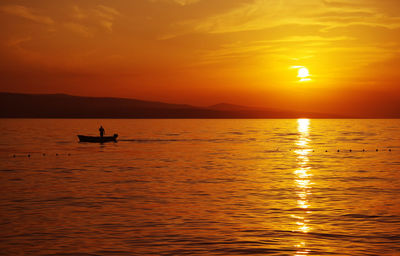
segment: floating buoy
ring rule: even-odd
[[[389,149],[389,153],[390,152],[393,150]]]
[[[349,152],[352,152],[352,149],[350,149]]]
[[[44,153],[41,155],[45,156],[47,154]]]
[[[328,150],[325,150],[325,152],[328,152]]]
[[[340,152],[339,148],[337,151],[338,152]]]
[[[365,149],[361,150],[364,152],[365,152]]]
[[[376,149],[376,153],[377,152],[380,150]]]
[[[14,153],[13,157],[15,158],[16,156]]]
[[[58,153],[56,153],[56,156],[58,156]]]
[[[31,157],[31,155],[29,154],[26,156]]]

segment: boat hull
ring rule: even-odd
[[[117,142],[117,139],[118,135],[116,134],[113,135],[115,136],[102,136],[104,137],[96,136],[90,136],[78,135],[79,141],[82,142],[98,143],[113,142]]]

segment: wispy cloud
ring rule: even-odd
[[[64,22],[63,26],[70,31],[80,35],[84,37],[92,37],[95,33],[100,31],[99,27],[109,32],[112,32],[114,23],[117,17],[121,16],[121,13],[116,9],[112,7],[103,5],[98,5],[88,8],[89,7],[84,8],[78,5],[73,5],[68,16],[68,21]]]
[[[200,0],[148,0],[151,2],[158,2],[173,3],[183,6],[185,6],[193,4],[202,1]]]
[[[193,4],[198,2],[201,0],[175,0],[173,1],[179,4],[184,6],[187,5]]]
[[[13,38],[7,41],[7,45],[11,47],[20,47],[20,43],[21,44],[25,42],[31,41],[33,39],[29,36],[25,36],[27,37],[23,37]]]
[[[64,27],[71,31],[80,35],[84,37],[89,37],[93,36],[92,32],[90,30],[87,26],[77,23],[73,22],[68,22],[64,24]]]
[[[113,28],[113,24],[116,17],[119,16],[120,16],[120,12],[115,9],[111,7],[102,5],[98,5],[95,9],[94,11],[98,17],[99,21],[99,23],[102,27],[111,32]]]
[[[75,4],[72,8],[72,14],[70,17],[75,21],[67,23],[67,26],[71,29],[75,31],[81,31],[78,33],[82,34],[88,34],[89,30],[89,27],[93,27],[93,24],[97,24],[104,29],[110,32],[113,30],[113,25],[117,17],[122,15],[119,11],[112,7],[103,5],[98,5],[94,7],[90,8],[82,8]]]
[[[8,5],[0,7],[0,10],[6,13],[30,20],[38,23],[50,25],[54,23],[54,20],[50,17],[38,14],[34,9],[26,7],[27,6],[17,5]]]
[[[75,6],[72,6],[72,18],[76,19],[81,20],[88,17],[87,13],[78,6],[77,5],[73,5]]]
[[[113,20],[115,17],[120,15],[120,12],[115,9],[111,7],[102,5],[98,5],[95,11],[99,17],[109,20]]]
[[[213,33],[220,34],[247,31],[254,31],[277,26],[288,24],[319,25],[323,26],[322,30],[327,29],[357,24],[372,26],[380,26],[390,28],[400,27],[400,18],[397,16],[389,15],[382,9],[378,10],[371,4],[361,4],[359,0],[349,3],[342,1],[315,0],[303,1],[295,1],[289,0],[275,1],[255,0],[246,2],[233,9],[227,9],[227,10],[205,18],[187,20],[180,23],[181,26],[191,27],[195,31],[202,33]]]
[[[354,2],[342,1],[326,0],[322,0],[322,1],[326,6],[339,8],[348,7],[357,7],[361,5]]]

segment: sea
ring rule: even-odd
[[[0,255],[93,256],[126,255],[289,255],[293,256],[330,255],[400,255],[400,120],[390,119],[209,119],[160,120],[120,119],[0,119]],[[100,124],[105,128],[106,135],[119,134],[118,143],[79,143],[77,134],[97,136]]]

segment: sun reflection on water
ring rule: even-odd
[[[310,139],[309,136],[310,119],[298,119],[298,138],[296,144],[298,148],[294,151],[296,155],[297,164],[298,166],[294,172],[294,181],[296,189],[297,201],[297,205],[299,209],[305,209],[299,216],[293,214],[292,216],[296,221],[297,226],[294,231],[304,233],[308,233],[311,229],[308,224],[309,220],[306,218],[311,212],[309,209],[310,205],[308,197],[311,193],[312,183],[310,179],[312,175],[311,172],[311,168],[309,165],[309,156],[312,151],[309,146]],[[295,256],[302,255],[307,255],[309,252],[309,250],[305,249],[306,245],[305,241],[301,241],[294,245],[295,247],[300,249],[295,253]]]

